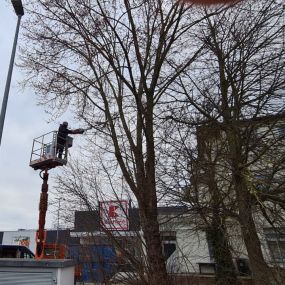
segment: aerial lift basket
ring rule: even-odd
[[[34,139],[33,141],[33,145],[30,160],[30,166],[35,170],[41,169],[42,170],[54,168],[54,167],[66,165],[67,161],[68,148],[72,146],[72,138],[68,136],[63,150],[63,154],[62,158],[57,157],[57,131],[52,131]]]

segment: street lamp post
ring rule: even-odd
[[[18,18],[16,29],[13,46],[10,61],[8,73],[6,81],[5,89],[3,98],[1,111],[0,118],[0,144],[1,146],[2,136],[4,125],[6,110],[7,106],[10,87],[15,56],[18,37],[20,25],[21,18],[24,14],[24,12],[21,0],[11,0],[13,6],[16,14]]]

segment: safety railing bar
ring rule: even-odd
[[[34,148],[34,142],[36,141],[33,140],[32,152],[30,158],[30,163],[32,161],[32,157]]]
[[[52,153],[55,157],[56,156],[57,140],[57,135],[58,131],[52,131],[33,139],[32,151],[31,154],[30,158],[30,162],[39,158],[43,157],[47,150],[47,146],[50,146],[52,151]],[[50,151],[47,152],[50,153]]]
[[[36,152],[41,151],[42,148],[37,148],[39,149],[34,149],[33,152]]]
[[[57,131],[52,131],[50,132],[45,134],[38,137],[34,138],[34,140],[40,139],[42,137],[46,136],[51,133],[55,132]]]

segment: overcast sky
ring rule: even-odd
[[[41,187],[41,181],[38,171],[34,171],[29,165],[30,156],[33,138],[37,137],[47,132],[57,129],[59,121],[48,123],[49,118],[41,107],[36,105],[36,96],[32,89],[22,90],[19,85],[20,80],[25,75],[15,66],[13,72],[8,104],[2,141],[0,148],[0,231],[7,230],[16,230],[20,228],[30,229],[37,228],[38,218],[38,205]],[[17,20],[13,8],[8,0],[0,0],[0,103],[2,103],[5,85]],[[51,212],[47,213],[47,227],[51,227]],[[52,175],[58,170],[52,170]],[[21,29],[20,32],[20,37],[19,41],[21,41]],[[24,5],[26,0],[22,0]]]

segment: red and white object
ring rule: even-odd
[[[128,201],[124,200],[120,200],[116,201],[104,201],[99,203],[100,207],[100,215],[101,223],[102,227],[108,230],[115,230],[122,231],[129,230],[128,208]]]

